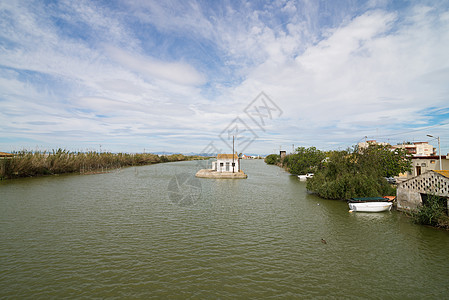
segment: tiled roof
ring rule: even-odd
[[[435,172],[447,178],[449,178],[449,170],[432,170]]]
[[[234,155],[232,154],[218,154],[217,157],[217,159],[232,159],[234,156],[234,159],[238,159],[238,157],[235,153]]]
[[[13,154],[4,152],[0,152],[0,157],[2,157],[15,156]]]

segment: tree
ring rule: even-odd
[[[280,162],[280,156],[276,154],[271,154],[267,156],[264,160],[265,163],[274,165]]]
[[[295,174],[303,174],[313,172],[322,165],[322,162],[326,157],[325,153],[319,150],[314,147],[304,148],[306,147],[298,147],[295,152],[295,154],[291,154],[286,156],[283,161],[283,165],[287,168],[290,173]]]
[[[307,188],[324,198],[333,199],[346,199],[354,197],[369,197],[390,194],[394,192],[392,188],[387,182],[384,177],[395,176],[403,172],[410,170],[411,160],[403,149],[390,150],[387,146],[371,145],[367,148],[361,149],[357,148],[331,152],[326,163],[319,169],[315,173],[314,177],[307,181]]]
[[[376,173],[382,177],[389,177],[396,176],[407,171],[410,171],[411,167],[411,158],[405,149],[397,148],[393,150],[389,146],[371,144],[370,146],[362,149],[356,148],[355,149],[357,153],[357,159],[360,164],[360,168],[367,171]]]

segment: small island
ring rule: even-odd
[[[228,179],[246,179],[247,175],[240,169],[240,162],[239,158],[237,154],[217,154],[217,160],[212,162],[212,169],[201,169],[196,173],[196,177],[205,178]]]

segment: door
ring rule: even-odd
[[[416,166],[416,176],[422,175],[421,174],[421,166]]]

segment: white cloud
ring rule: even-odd
[[[199,2],[163,2],[134,1],[122,5],[123,12],[86,2],[59,2],[49,17],[42,4],[11,1],[1,3],[0,8],[7,17],[0,22],[1,53],[0,58],[0,125],[11,129],[8,133],[1,131],[2,135],[31,138],[48,141],[79,141],[80,146],[98,139],[116,145],[136,147],[170,137],[174,139],[172,148],[186,152],[202,150],[204,139],[214,139],[238,115],[244,118],[243,109],[263,90],[284,110],[283,117],[269,121],[255,151],[268,152],[272,147],[271,143],[312,143],[316,146],[353,143],[365,135],[394,132],[411,125],[427,126],[432,120],[428,113],[448,106],[449,78],[449,13],[444,8],[419,6],[401,11],[370,10],[355,14],[356,8],[345,6],[344,10],[327,3],[324,8],[313,2],[276,1],[257,6],[251,2],[207,5]],[[371,2],[366,7],[385,7],[385,3]],[[70,25],[60,28],[54,18]]]
[[[145,57],[141,55],[129,53],[117,48],[107,47],[107,51],[113,60],[120,64],[123,68],[137,72],[147,78],[151,81],[153,78],[167,80],[176,84],[189,85],[202,85],[205,81],[204,76],[197,71],[194,67],[186,63],[180,62],[163,62],[150,57]]]

